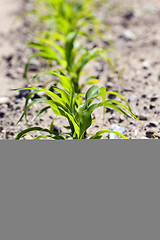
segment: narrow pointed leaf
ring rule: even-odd
[[[98,138],[103,136],[100,134],[107,133],[114,133],[119,136],[125,139],[129,139],[122,134],[116,131],[105,130],[99,131],[89,139],[100,139]]]
[[[39,127],[31,127],[33,128],[29,128],[20,132],[15,138],[15,140],[18,140],[22,137],[28,133],[35,131],[41,131],[45,132],[50,133],[48,129],[44,129]]]

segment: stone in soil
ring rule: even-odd
[[[11,69],[9,69],[6,74],[6,76],[12,78],[10,79],[14,79],[18,78],[18,75]]]
[[[146,137],[149,138],[153,138],[154,136],[154,132],[152,131],[147,131],[146,133]]]
[[[129,11],[123,15],[123,18],[127,20],[129,20],[133,18],[134,16],[134,12],[133,11]]]
[[[128,30],[124,30],[122,34],[121,33],[120,38],[122,38],[126,41],[131,41],[136,40],[136,35],[131,31],[127,29]]]
[[[151,121],[153,122],[150,122],[148,126],[151,127],[156,127],[160,124],[157,122]]]
[[[107,82],[105,85],[105,86],[107,89],[112,88],[113,88],[113,83],[111,82]]]
[[[114,125],[110,125],[112,126],[108,129],[111,131],[116,131],[122,134],[125,132],[125,128],[121,127],[117,125],[113,124]],[[117,134],[113,133],[109,133],[109,139],[115,139],[117,136]]]
[[[142,68],[144,69],[148,69],[150,66],[149,62],[148,61],[144,61],[142,64]]]
[[[117,96],[113,94],[109,94],[108,97],[108,99],[115,99],[116,97]]]
[[[34,71],[32,72],[38,71],[38,70],[40,66],[40,65],[39,61],[35,60],[31,60],[28,65],[28,70],[30,71]]]
[[[0,111],[0,118],[4,118],[5,114],[5,112],[4,111]]]
[[[140,115],[139,118],[139,120],[143,121],[147,121],[148,120],[147,116],[143,115]]]
[[[0,104],[4,104],[9,103],[9,98],[7,97],[0,97]]]
[[[150,138],[143,136],[139,139],[147,139],[145,140],[149,139],[150,139]]]
[[[151,97],[150,101],[153,102],[154,102],[159,98],[157,97]]]

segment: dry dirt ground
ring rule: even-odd
[[[160,96],[159,92],[160,86],[160,28],[159,24],[160,20],[160,4],[159,0],[144,1],[129,0],[121,1],[115,0],[114,10],[110,13],[106,12],[103,8],[100,13],[112,29],[112,34],[107,35],[113,42],[116,49],[124,59],[125,65],[125,71],[123,74],[123,83],[121,84],[118,78],[110,72],[107,65],[100,62],[94,62],[85,69],[98,74],[103,64],[104,68],[100,75],[99,86],[105,86],[108,90],[117,91],[128,100],[133,111],[140,120],[141,124],[135,121],[128,119],[113,111],[107,111],[104,122],[102,119],[102,111],[99,110],[94,113],[95,121],[93,125],[88,131],[87,135],[89,136],[97,131],[104,129],[108,129],[114,124],[124,128],[125,130],[124,135],[131,139],[152,139],[156,137],[154,132],[160,132]],[[22,130],[26,128],[24,119],[17,126],[16,124],[22,112],[26,94],[12,91],[8,89],[26,86],[26,81],[23,77],[23,70],[28,57],[32,52],[25,44],[32,39],[30,17],[17,19],[16,16],[32,8],[32,4],[21,0],[14,1],[10,0],[5,1],[1,0],[0,17],[1,24],[0,27],[0,124],[0,139],[13,139]],[[28,113],[29,125],[34,126],[48,127],[54,117],[51,111],[46,112],[34,122],[29,121],[33,115],[40,107],[35,105]],[[54,122],[56,130],[60,131],[64,130],[63,125],[66,125],[66,121],[62,118],[55,118]],[[31,76],[41,69],[38,61],[33,63]],[[99,40],[93,44],[104,47],[108,47],[108,41]],[[24,138],[27,139],[32,139],[32,134]],[[102,138],[109,138],[107,134]]]

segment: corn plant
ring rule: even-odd
[[[91,86],[86,93],[81,93],[77,94],[74,89],[73,83],[71,79],[56,72],[52,72],[52,74],[59,77],[60,87],[54,86],[54,85],[48,90],[44,88],[39,88],[31,87],[20,89],[13,89],[16,90],[21,90],[28,89],[32,90],[28,95],[25,102],[24,111],[18,122],[21,121],[24,116],[26,116],[26,124],[27,122],[27,110],[37,103],[45,102],[47,106],[43,108],[34,116],[33,120],[48,109],[51,108],[53,112],[56,116],[60,116],[66,118],[68,121],[69,126],[65,127],[71,131],[60,134],[53,131],[53,121],[48,129],[37,127],[28,128],[17,135],[15,139],[17,140],[25,135],[30,132],[37,131],[46,133],[33,139],[46,138],[60,140],[65,140],[69,137],[73,139],[84,139],[87,129],[91,126],[93,122],[93,118],[92,114],[97,108],[102,107],[103,111],[103,119],[105,115],[105,107],[113,109],[130,118],[136,119],[135,115],[133,114],[129,105],[127,101],[116,92],[108,91],[103,87],[100,88],[96,85]],[[103,133],[113,132],[122,137],[127,138],[118,132],[106,130],[102,130],[97,132],[97,133],[90,137],[90,139],[100,139]],[[48,98],[39,98],[34,100],[28,105],[29,100],[38,92],[43,92]],[[106,99],[107,94],[112,94],[120,98],[120,100],[124,102],[124,104],[116,100]],[[100,102],[99,97],[101,97],[101,101]]]
[[[66,35],[70,32],[75,30],[77,28],[81,29],[85,27],[86,29],[86,26],[88,30],[90,28],[97,34],[102,35],[100,27],[102,23],[106,28],[107,30],[111,30],[110,29],[107,24],[102,21],[102,20],[97,18],[93,13],[92,9],[97,9],[98,6],[102,1],[80,0],[35,0],[35,9],[34,13],[38,18],[38,22],[46,23],[47,30],[53,32],[54,31],[62,33]],[[39,10],[36,9],[38,8]]]
[[[94,17],[91,9],[98,6],[97,1],[85,0],[66,0],[47,0],[43,1],[41,0],[37,0],[37,5],[41,3],[42,5],[40,8],[44,7],[46,14],[42,14],[43,16],[43,21],[51,20],[51,32],[49,27],[45,32],[44,37],[39,37],[38,42],[30,42],[28,45],[39,50],[29,58],[27,63],[25,67],[24,77],[28,80],[27,75],[28,65],[31,59],[39,56],[43,59],[47,59],[50,67],[53,60],[57,63],[59,68],[72,79],[73,84],[76,92],[80,93],[84,85],[89,84],[94,84],[98,82],[95,78],[95,76],[91,76],[81,85],[79,84],[79,80],[82,74],[82,71],[87,63],[96,58],[102,58],[106,60],[111,68],[112,72],[118,72],[119,77],[121,80],[121,73],[118,69],[117,64],[112,59],[108,57],[107,51],[110,51],[111,49],[107,49],[96,48],[89,51],[84,47],[76,42],[77,38],[81,35],[88,38],[92,38],[94,34],[90,34],[83,29],[83,27],[90,27],[90,22],[93,28],[95,25],[97,35],[98,31],[99,22],[96,17]],[[116,55],[118,55],[123,62],[122,58],[117,52],[112,49]]]
[[[72,81],[76,92],[79,93],[84,86],[84,85],[89,84],[98,83],[94,76],[89,77],[82,85],[79,84],[79,80],[83,72],[82,71],[84,68],[91,60],[101,58],[105,60],[109,64],[110,68],[113,72],[117,71],[121,79],[121,74],[119,70],[115,61],[108,57],[107,52],[113,51],[114,53],[118,55],[122,63],[124,62],[121,57],[117,52],[112,49],[93,48],[92,50],[85,49],[82,45],[76,42],[79,32],[78,30],[69,33],[66,37],[60,34],[55,33],[53,41],[47,39],[47,38],[42,39],[37,43],[31,42],[27,45],[38,49],[38,52],[32,55],[29,59],[25,67],[24,77],[27,78],[27,71],[30,60],[38,56],[44,59],[47,59],[50,66],[53,59],[57,63],[59,68],[64,71],[68,74]]]

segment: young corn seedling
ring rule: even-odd
[[[133,114],[129,105],[127,101],[116,92],[108,91],[103,87],[100,88],[96,85],[91,86],[86,93],[82,93],[78,94],[74,91],[74,87],[72,82],[70,78],[66,79],[63,75],[59,75],[55,72],[52,72],[53,75],[59,76],[59,80],[61,88],[54,86],[48,90],[44,88],[37,88],[31,87],[20,89],[13,89],[18,90],[28,89],[32,90],[27,96],[25,104],[24,111],[18,122],[27,114],[27,110],[37,103],[41,102],[46,103],[46,107],[42,108],[34,117],[35,120],[37,117],[48,109],[51,108],[53,112],[56,116],[60,116],[66,118],[68,121],[69,126],[65,127],[71,131],[60,134],[53,131],[53,121],[48,129],[37,127],[28,128],[17,135],[15,139],[17,140],[24,136],[28,133],[36,131],[44,133],[43,135],[40,135],[34,139],[46,138],[60,140],[66,140],[68,137],[72,139],[84,139],[87,129],[91,126],[93,122],[93,118],[92,114],[97,108],[102,107],[103,111],[103,119],[105,115],[105,107],[113,109],[130,118],[136,119],[135,115]],[[118,132],[106,130],[102,130],[97,132],[97,133],[90,137],[90,139],[100,139],[103,133],[107,133],[112,132],[126,139],[126,137]],[[49,98],[41,98],[34,100],[28,105],[28,102],[36,92],[43,92]],[[112,94],[118,97],[124,104],[116,100],[106,99],[107,94]],[[98,100],[100,96],[102,100]],[[27,117],[26,120],[27,123]]]
[[[91,10],[91,6],[94,3],[90,0],[82,0],[78,1],[68,0],[67,1],[61,0],[44,0],[46,1],[37,0],[39,4],[43,2],[45,7],[47,15],[45,15],[44,21],[47,19],[52,19],[55,23],[51,25],[54,26],[54,32],[52,28],[52,34],[50,35],[49,30],[47,30],[44,38],[39,38],[38,43],[32,42],[27,45],[38,49],[38,52],[34,54],[29,58],[28,62],[25,67],[24,77],[27,78],[27,73],[28,65],[31,59],[39,56],[44,59],[47,59],[50,67],[53,60],[57,63],[59,68],[72,79],[76,92],[79,93],[84,85],[96,83],[97,81],[94,76],[89,77],[86,82],[81,85],[79,84],[79,80],[83,69],[87,63],[96,58],[101,58],[105,59],[108,63],[112,71],[118,72],[119,77],[121,80],[121,74],[117,67],[116,63],[107,56],[106,52],[111,50],[109,49],[104,50],[100,48],[96,48],[90,51],[84,48],[80,45],[76,43],[76,39],[81,35],[86,37],[94,35],[92,34],[88,34],[81,30],[85,25],[90,26],[89,23],[92,23],[92,25],[96,26],[97,19],[93,15]],[[97,6],[97,2],[95,0],[94,4]],[[119,55],[116,51],[112,50],[118,55]],[[123,59],[119,56],[121,60]]]
[[[67,35],[69,32],[73,31],[78,28],[83,29],[84,27],[88,29],[92,29],[95,34],[100,34],[101,36],[101,23],[105,26],[107,30],[111,30],[110,29],[106,23],[104,24],[104,22],[96,17],[93,13],[92,9],[97,8],[97,4],[98,5],[96,1],[86,0],[37,0],[35,1],[36,5],[36,8],[39,7],[39,11],[35,11],[35,13],[38,17],[39,18],[39,22],[44,22],[46,23],[46,27],[50,33],[57,32]]]
[[[54,60],[57,64],[59,69],[63,72],[70,77],[73,83],[76,93],[80,93],[84,85],[97,83],[98,81],[95,76],[89,77],[81,86],[79,83],[80,78],[83,72],[82,72],[84,68],[91,60],[96,59],[102,58],[108,63],[110,68],[113,72],[117,71],[121,80],[121,74],[119,70],[115,61],[108,57],[107,52],[113,51],[120,59],[123,64],[123,61],[120,56],[115,50],[111,49],[93,48],[92,50],[88,50],[82,47],[82,45],[76,42],[79,34],[79,30],[71,32],[67,36],[63,36],[63,35],[55,33],[53,41],[46,39],[48,38],[42,39],[37,43],[32,42],[27,45],[38,49],[38,52],[34,54],[29,58],[28,62],[25,67],[24,77],[27,78],[27,74],[28,66],[30,60],[38,56],[43,59],[47,59],[49,63]]]

